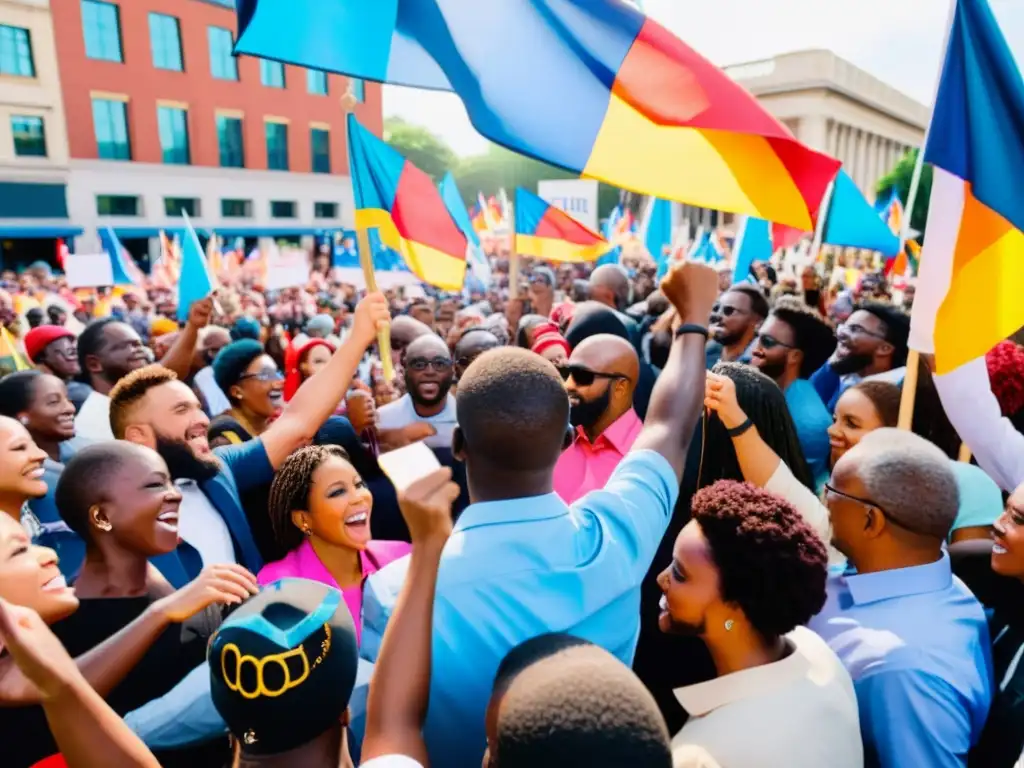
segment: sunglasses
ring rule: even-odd
[[[624,380],[629,378],[621,374],[598,372],[589,369],[578,365],[570,365],[557,368],[564,381],[568,381],[570,376],[578,386],[585,387],[592,385],[597,378],[615,380]]]
[[[784,343],[772,336],[758,333],[754,338],[755,343],[759,344],[764,350],[770,350],[778,347],[782,347],[788,349],[796,349],[796,347],[792,345]]]
[[[725,317],[730,317],[735,314],[748,314],[745,311],[733,306],[725,306],[715,305],[712,310],[712,314],[716,314]]]
[[[414,371],[421,372],[427,369],[428,367],[438,372],[443,372],[451,369],[452,363],[449,359],[437,357],[430,360],[419,358],[413,360],[407,361],[407,368]]]
[[[250,379],[266,383],[282,381],[284,378],[280,371],[275,369],[276,370],[265,370],[252,374],[244,374],[239,377],[239,381]]]

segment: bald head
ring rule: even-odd
[[[431,328],[414,318],[405,315],[401,315],[392,319],[390,326],[391,345],[392,349],[403,354],[406,348],[417,338],[427,335],[433,335]]]
[[[429,359],[440,357],[450,358],[450,354],[447,344],[436,334],[430,332],[427,334],[418,336],[408,344],[406,351],[406,358],[423,357]]]
[[[473,327],[463,332],[455,347],[454,356],[456,375],[459,379],[471,363],[484,352],[501,346],[501,342],[493,332],[485,328],[479,327]]]
[[[638,380],[639,374],[639,359],[634,347],[627,341],[617,336],[608,334],[598,334],[584,340],[573,350],[570,360],[570,364],[580,365],[595,372],[614,374],[626,377],[630,385],[630,395]]]
[[[606,264],[596,268],[591,275],[589,283],[590,298],[618,310],[623,310],[628,306],[630,298],[630,284],[628,276],[624,269],[620,266],[612,264]]]

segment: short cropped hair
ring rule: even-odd
[[[959,488],[950,465],[950,459],[933,443],[909,431],[882,427],[869,433],[841,459],[852,463],[868,498],[884,512],[885,516],[906,530],[943,541],[947,539],[959,510]]]
[[[131,411],[152,388],[177,380],[177,375],[169,369],[159,364],[152,364],[135,370],[119,380],[110,393],[110,421],[113,434],[119,440],[124,439],[126,429],[129,423]]]
[[[469,451],[494,464],[500,464],[508,469],[529,471],[547,468],[557,462],[568,427],[569,403],[563,380],[554,366],[544,358],[524,349],[504,347],[486,351],[470,365],[460,381],[456,396],[459,425]]]
[[[752,312],[759,317],[766,319],[770,311],[769,303],[763,291],[758,286],[748,283],[738,283],[731,286],[727,292],[735,292],[744,294],[749,298]]]
[[[791,300],[784,298],[777,302],[771,314],[788,325],[793,331],[795,346],[804,354],[799,377],[807,380],[828,361],[835,350],[837,343],[834,331],[827,321],[814,310],[799,300]]]
[[[494,761],[502,768],[562,768],[569,765],[585,765],[592,768],[620,768],[624,766],[643,766],[647,768],[670,768],[672,761],[667,728],[653,697],[631,670],[606,651],[592,644],[574,642],[525,666],[506,686],[498,711]]]
[[[875,316],[882,323],[885,340],[894,347],[893,362],[893,367],[900,367],[906,364],[907,359],[910,327],[910,317],[903,311],[895,306],[879,302],[865,302],[856,306],[855,310],[862,310]]]
[[[790,503],[771,493],[748,483],[723,480],[697,492],[692,501],[692,514],[707,541],[719,573],[721,593],[723,601],[740,606],[754,629],[765,638],[778,637],[807,622],[820,611],[825,602],[828,555],[825,544]]]
[[[77,342],[77,352],[81,367],[81,373],[78,378],[85,383],[89,382],[90,373],[87,367],[87,358],[99,353],[104,344],[104,335],[106,327],[119,321],[113,317],[107,317],[90,321],[78,337]]]

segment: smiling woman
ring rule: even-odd
[[[284,405],[284,377],[271,357],[265,353],[263,346],[255,340],[243,339],[226,346],[219,352],[212,365],[216,382],[232,404],[230,410],[211,421],[208,434],[213,447],[245,442],[261,435],[281,412]]]

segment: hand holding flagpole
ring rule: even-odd
[[[360,264],[363,271],[367,292],[376,292],[377,288],[374,272],[373,257],[369,244],[368,229],[360,227],[357,231],[358,244]],[[390,331],[389,327],[377,330],[377,338],[384,378],[389,384],[393,382],[394,376],[394,369],[391,356]]]

